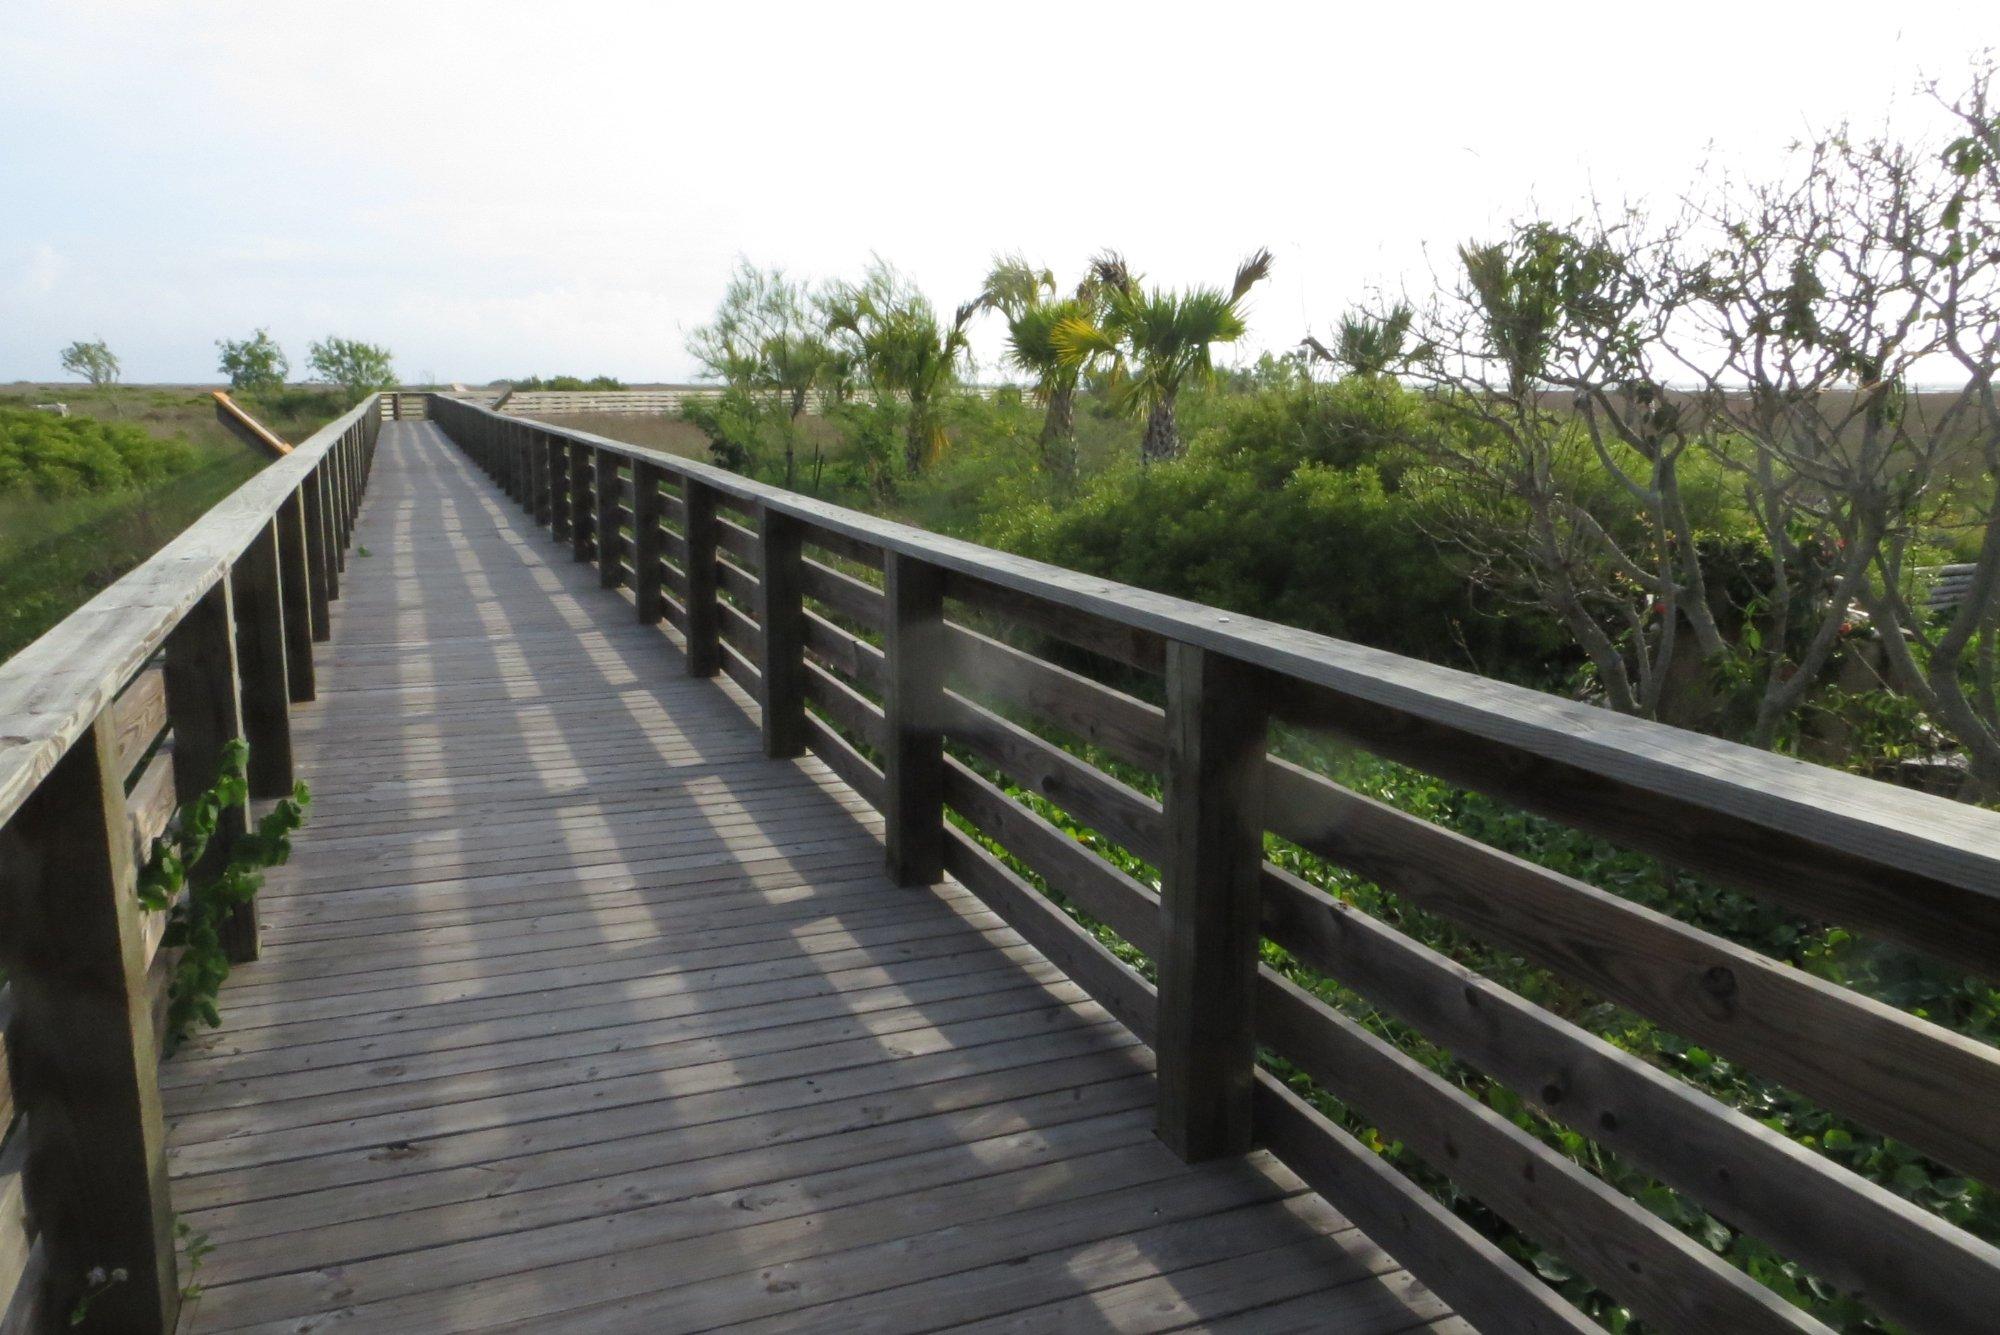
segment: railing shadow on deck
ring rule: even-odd
[[[1476,1323],[1496,1329],[1578,1328],[1579,1314],[1254,1064],[1258,1045],[1282,1057],[1639,1314],[1668,1328],[1801,1329],[1811,1320],[1705,1248],[1257,962],[1267,938],[1658,1180],[1887,1316],[1917,1329],[1967,1329],[2000,1299],[1999,1249],[1261,862],[1265,831],[1367,877],[1487,939],[1974,1178],[2000,1183],[2000,1055],[1991,1047],[1570,879],[1471,842],[1264,756],[1272,722],[1314,728],[1803,913],[1851,925],[1989,979],[2000,975],[2000,817],[1968,807],[926,534],[637,446],[441,401],[431,414],[525,509],[686,642],[692,671],[727,673],[758,701],[768,753],[812,752],[884,813],[891,877],[921,885],[948,871],[1159,1051],[1161,1137],[1192,1161],[1266,1144]],[[1163,682],[1164,710],[1057,667],[973,626],[1048,638]],[[1159,894],[1097,858],[992,782],[995,775],[1045,799],[1160,872]],[[1011,720],[1029,717],[1163,779],[1162,804]],[[1154,963],[1159,992],[1035,890],[1030,871]]]

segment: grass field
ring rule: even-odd
[[[70,413],[136,425],[155,435],[186,440],[196,451],[195,467],[144,490],[104,492],[50,499],[33,493],[0,494],[0,661],[12,655],[165,544],[271,460],[243,443],[217,423],[208,390],[197,387],[114,386],[104,389],[70,386],[0,386],[0,407],[24,407],[54,402],[67,403]],[[276,396],[244,398],[246,407],[282,438],[297,443],[343,409],[342,402],[328,392],[290,390]]]

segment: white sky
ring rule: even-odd
[[[1670,202],[1709,151],[1754,168],[1797,134],[1847,116],[1874,120],[1926,73],[1959,84],[1974,49],[2000,43],[2000,5],[1951,3],[1403,4],[921,4],[359,3],[103,3],[0,0],[0,379],[58,379],[57,350],[74,338],[103,336],[134,381],[214,379],[214,340],[268,324],[302,372],[307,342],[330,332],[389,344],[402,375],[480,382],[506,374],[609,373],[631,381],[690,378],[683,333],[707,318],[738,255],[814,278],[858,274],[873,250],[896,262],[944,307],[973,296],[994,252],[1019,249],[1069,282],[1098,248],[1117,247],[1151,280],[1220,282],[1260,243],[1276,252],[1274,279],[1257,293],[1247,351],[1290,347],[1369,289],[1423,275],[1425,258],[1535,205],[1566,215],[1587,190]],[[1001,340],[990,319],[975,344],[988,368]]]

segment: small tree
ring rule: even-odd
[[[1212,373],[1212,345],[1236,341],[1245,333],[1245,299],[1253,286],[1268,275],[1273,260],[1268,250],[1259,250],[1239,267],[1229,292],[1207,286],[1179,291],[1143,288],[1118,254],[1106,253],[1092,267],[1103,301],[1102,315],[1067,318],[1052,333],[1064,361],[1080,371],[1096,365],[1108,368],[1114,400],[1146,416],[1141,458],[1148,463],[1180,457],[1184,450],[1176,415],[1178,393],[1190,379]]]
[[[250,338],[242,340],[218,340],[219,368],[229,379],[230,387],[235,390],[249,390],[281,388],[290,369],[287,357],[265,328],[258,328]]]
[[[396,384],[391,352],[384,347],[337,337],[311,344],[309,366],[321,379],[339,386],[352,397],[392,387]]]
[[[120,372],[120,363],[103,340],[74,342],[61,351],[61,365],[66,372],[85,378],[94,386],[103,386],[117,383]]]
[[[909,405],[905,428],[904,475],[918,477],[925,462],[942,450],[946,437],[937,416],[937,401],[954,386],[970,345],[965,328],[977,306],[971,303],[959,307],[947,325],[927,298],[910,287],[887,265],[877,261],[861,286],[839,285],[822,297],[821,306],[829,334],[846,343],[846,351],[881,401],[902,398]]]
[[[1684,294],[1660,277],[1671,269],[1673,238],[1647,239],[1629,219],[1609,226],[1528,221],[1499,242],[1461,247],[1461,275],[1451,291],[1424,306],[1413,323],[1398,307],[1373,326],[1351,319],[1341,333],[1342,359],[1362,373],[1378,374],[1402,362],[1414,322],[1420,340],[1407,372],[1428,387],[1445,426],[1421,442],[1443,468],[1436,509],[1439,536],[1469,554],[1475,578],[1501,595],[1552,614],[1591,661],[1609,706],[1650,717],[1660,712],[1684,630],[1705,658],[1728,652],[1714,613],[1680,471],[1700,424],[1662,384],[1658,336],[1684,305]]]
[[[805,286],[786,277],[782,270],[761,271],[743,262],[731,280],[714,320],[690,334],[689,347],[708,373],[744,395],[746,412],[767,396],[774,396],[780,409],[778,428],[782,439],[784,486],[796,486],[799,425],[816,389],[824,390],[833,368],[834,352],[815,320]]]
[[[1033,377],[1035,395],[1046,405],[1040,440],[1043,466],[1060,477],[1075,474],[1075,399],[1081,372],[1080,365],[1065,358],[1056,338],[1057,330],[1070,321],[1094,322],[1101,314],[1100,287],[1093,272],[1070,297],[1057,298],[1054,274],[1046,269],[1036,270],[1018,255],[996,258],[978,305],[1003,312],[1009,326],[1007,363]]]

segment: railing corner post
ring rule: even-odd
[[[1171,640],[1167,647],[1167,757],[1164,778],[1164,810],[1168,841],[1163,859],[1157,1032],[1158,1134],[1183,1159],[1194,1162],[1246,1152],[1252,1141],[1251,1105],[1255,1049],[1252,1006],[1259,958],[1259,889],[1263,843],[1263,778],[1268,729],[1265,698],[1254,670],[1193,645]]]
[[[762,504],[758,505],[760,570],[755,613],[762,632],[762,658],[760,663],[762,735],[766,755],[772,758],[795,758],[805,752],[803,530],[797,519]]]
[[[944,839],[942,796],[944,777],[942,738],[944,661],[943,572],[938,566],[892,550],[885,552],[885,676],[884,705],[886,722],[884,815],[888,873],[898,885],[931,885],[942,878]]]

